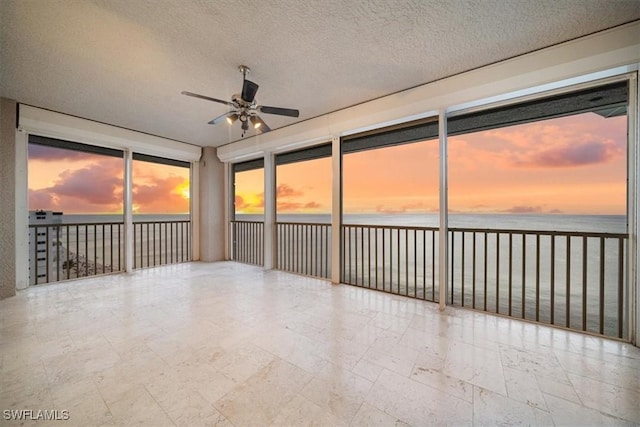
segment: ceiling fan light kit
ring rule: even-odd
[[[259,117],[258,112],[269,114],[293,117],[299,117],[299,110],[286,108],[265,106],[257,105],[255,98],[259,85],[246,79],[247,74],[252,70],[245,65],[239,65],[239,70],[243,75],[243,85],[241,94],[234,94],[231,98],[231,102],[186,91],[180,92],[185,95],[230,106],[231,110],[215,118],[207,123],[214,125],[219,123],[225,119],[230,126],[236,121],[240,119],[243,138],[249,127],[249,121],[258,133],[264,133],[271,130],[267,124]]]

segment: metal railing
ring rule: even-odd
[[[626,283],[625,279],[627,235],[610,233],[449,228],[449,279],[446,303],[460,306],[612,337],[624,338],[627,334]],[[431,301],[438,301],[439,287],[438,276],[438,228],[362,225],[342,225],[342,282],[348,284]]]
[[[125,254],[123,222],[99,223],[29,225],[29,282],[33,285],[124,271],[124,258]],[[140,268],[191,261],[191,244],[190,223],[187,219],[179,221],[163,221],[133,222],[133,230],[134,268]]]
[[[627,235],[614,233],[498,230],[451,228],[449,232],[450,285],[448,291],[448,303],[461,306],[603,335],[621,338],[626,337],[626,297],[625,280]]]
[[[312,223],[278,222],[276,226],[277,249],[276,262],[276,267],[281,270],[306,275],[330,279],[331,275],[331,225],[324,223]]]
[[[29,281],[32,285],[123,271],[124,267],[124,243],[123,236],[124,224],[120,222],[103,223],[29,225]]]
[[[256,265],[264,265],[264,222],[258,221],[231,221],[230,224],[231,241],[232,245],[231,250],[231,259],[235,261]]]
[[[438,228],[428,227],[413,227],[361,225],[342,225],[342,282],[348,284],[400,295],[432,301],[438,301],[439,287],[437,278],[438,262]]]
[[[174,221],[155,221],[133,222],[133,246],[134,250],[133,269],[164,265],[191,261],[191,229],[189,220],[176,220]]]

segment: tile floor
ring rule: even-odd
[[[434,304],[343,285],[338,287],[320,280],[228,262],[208,264],[192,263],[32,288],[0,303],[0,425],[57,425],[239,426],[500,425],[640,425],[640,349],[626,344],[455,308],[440,313]],[[5,410],[69,410],[70,420],[57,422],[5,421]]]

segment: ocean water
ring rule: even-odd
[[[624,335],[627,314],[626,257],[626,217],[622,215],[580,215],[450,214],[449,219],[449,280],[447,284],[448,304],[462,305],[513,316],[613,336]],[[386,215],[371,214],[367,215],[345,215],[343,221],[345,225],[341,278],[346,283],[429,300],[437,300],[439,296],[438,231],[439,218],[437,214],[404,214]],[[329,278],[331,268],[323,258],[330,257],[331,249],[313,252],[312,246],[326,243],[311,226],[298,226],[297,231],[280,233],[279,264],[283,269]],[[329,224],[330,215],[278,215],[278,221],[308,224]],[[239,220],[262,220],[258,215],[238,215]]]
[[[563,215],[559,214],[547,215],[523,214],[449,214],[448,220],[450,228],[476,228],[557,231],[626,233],[627,228],[626,215]],[[391,225],[415,227],[439,227],[439,215],[434,213],[428,214],[344,214],[343,219],[343,224],[380,225]],[[277,221],[282,222],[291,222],[331,224],[331,214],[279,214]],[[264,215],[238,214],[235,219],[243,221],[260,221],[264,220]]]

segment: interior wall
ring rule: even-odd
[[[202,153],[202,157],[199,163],[199,192],[200,204],[199,208],[200,218],[200,260],[205,262],[222,261],[225,256],[225,215],[224,164],[218,159],[216,147],[204,147]]]
[[[3,253],[0,259],[0,299],[15,295],[16,291],[16,224],[15,220],[16,208],[16,145],[15,141],[16,129],[16,101],[0,97],[0,184],[0,218],[0,247]]]

